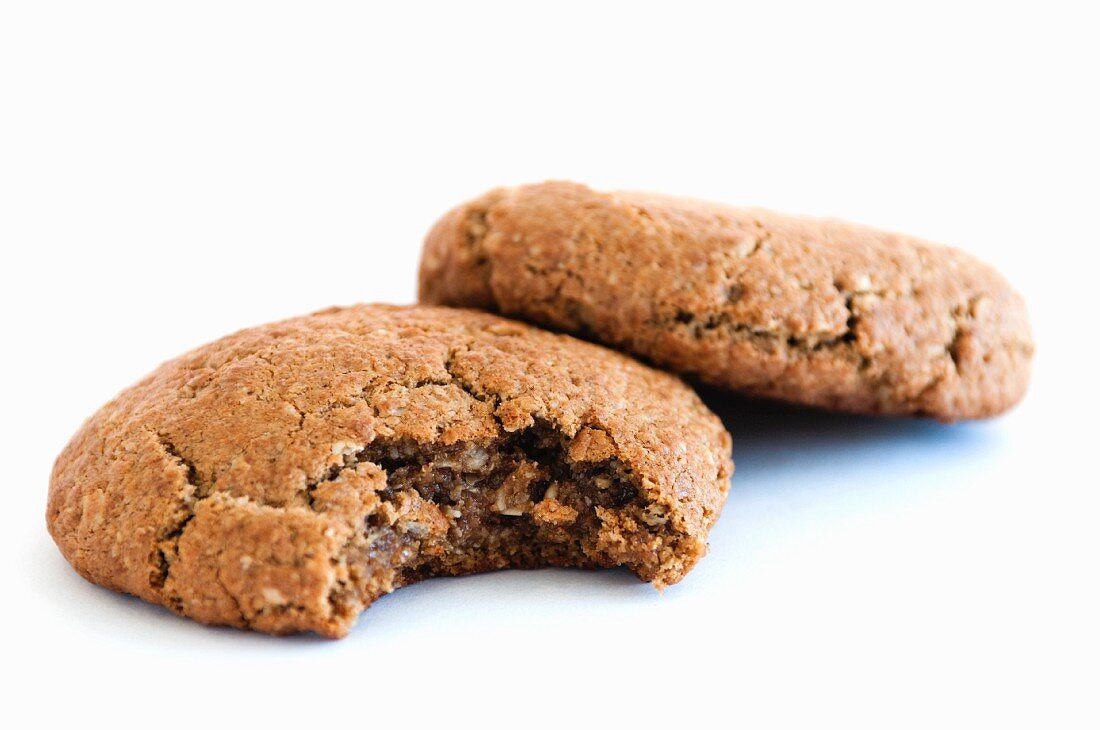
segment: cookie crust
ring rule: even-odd
[[[425,577],[510,567],[623,565],[659,587],[679,581],[706,551],[706,533],[721,511],[732,470],[729,435],[683,382],[603,348],[487,314],[426,306],[359,305],[244,330],[172,360],[101,408],[78,432],[55,462],[46,513],[50,533],[73,568],[95,583],[143,598],[200,621],[281,634],[310,630],[332,638],[346,634],[361,611],[380,595]]]
[[[833,220],[819,220],[644,193],[602,193],[572,182],[550,182],[491,192],[446,214],[427,235],[420,271],[420,301],[486,309],[580,335],[629,352],[687,376],[734,391],[828,409],[875,414],[924,415],[946,421],[993,416],[1017,403],[1027,388],[1033,345],[1024,301],[994,269],[964,252],[909,237]]]

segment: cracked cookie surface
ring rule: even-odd
[[[601,193],[575,183],[556,182],[495,190],[446,214],[427,235],[420,273],[421,301],[492,310],[583,336],[632,353],[687,376],[734,391],[828,409],[877,414],[924,415],[946,421],[992,416],[1014,405],[1026,392],[1033,346],[1024,301],[993,268],[958,250],[839,221],[813,219],[642,193]]]
[[[509,567],[624,567],[660,587],[679,581],[706,551],[706,534],[722,509],[732,471],[729,437],[719,421],[680,380],[604,348],[483,313],[426,306],[359,305],[244,330],[172,360],[101,408],[72,439],[54,464],[47,509],[48,528],[68,561],[89,581],[161,604],[193,619],[280,634],[304,631],[342,637],[372,600],[396,588],[433,575],[456,575]]]

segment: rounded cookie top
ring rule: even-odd
[[[864,413],[928,415],[946,421],[995,415],[1016,403],[1026,390],[1033,347],[1024,301],[993,268],[962,252],[909,237],[832,220],[820,220],[642,193],[601,193],[575,183],[554,182],[493,191],[446,214],[427,235],[420,273],[421,301],[489,309],[581,335],[629,351],[675,371],[736,391],[819,407]]]
[[[89,580],[165,605],[195,619],[279,633],[306,630],[342,636],[372,599],[398,586],[433,574],[455,574],[517,565],[624,565],[659,586],[678,581],[704,553],[706,532],[721,511],[731,471],[729,435],[684,383],[610,350],[480,312],[424,306],[363,305],[331,310],[238,332],[170,361],[106,405],[87,421],[59,456],[51,478],[47,517],[50,532],[68,560]]]

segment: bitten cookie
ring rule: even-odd
[[[335,638],[346,634],[360,612],[379,596],[425,577],[542,566],[624,566],[659,588],[679,581],[705,553],[707,532],[720,513],[731,476],[730,439],[720,422],[682,381],[603,348],[486,314],[425,306],[361,305],[244,330],[171,361],[103,407],[77,433],[54,464],[46,516],[49,530],[69,562],[89,581],[163,605],[197,620],[280,634],[307,630]]]
[[[909,237],[831,220],[819,220],[648,194],[596,192],[580,184],[554,182],[493,191],[446,214],[427,236],[420,272],[420,299],[425,302],[484,308],[585,336],[649,359],[659,365],[733,391],[855,413],[927,415],[946,421],[996,415],[1016,403],[1026,390],[1033,347],[1024,302],[995,270],[965,253]]]

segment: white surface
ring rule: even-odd
[[[705,719],[735,726],[1094,726],[1098,724],[1096,372],[1098,146],[1096,22],[1087,3],[1034,3],[1031,10],[960,3],[755,3],[753,8],[574,4],[366,8],[364,4],[11,2],[0,8],[0,247],[3,257],[4,506],[3,667],[7,676],[0,717],[87,723],[104,716],[123,726],[402,726],[625,722],[629,716],[688,728]],[[995,422],[957,426],[792,414],[712,397],[735,436],[735,486],[705,562],[662,596],[618,572],[516,572],[428,582],[381,599],[347,640],[278,639],[200,626],[85,583],[64,562],[44,531],[44,500],[52,460],[86,415],[164,359],[238,328],[343,302],[412,300],[420,237],[444,209],[489,187],[553,177],[575,178],[599,187],[647,189],[852,219],[959,245],[997,264],[1030,300],[1039,348],[1032,391],[1022,408]]]

